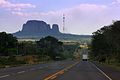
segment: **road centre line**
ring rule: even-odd
[[[77,62],[73,64],[59,71],[55,73],[50,76],[47,77],[43,80],[53,80],[54,79],[59,75],[63,74],[71,68],[79,63],[80,62]]]

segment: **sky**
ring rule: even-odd
[[[4,31],[8,33],[13,33],[18,31],[22,29],[22,25],[28,21],[29,20],[41,20],[51,25],[54,24],[58,24],[61,32],[75,34],[86,35],[91,34],[102,27],[108,25],[112,24],[113,21],[120,20],[120,0],[0,0],[0,32]],[[65,31],[61,30],[63,29],[63,13],[65,16]]]

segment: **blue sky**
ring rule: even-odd
[[[65,23],[65,33],[82,34],[90,34],[103,26],[111,24],[113,20],[119,20],[120,18],[120,0],[0,0],[0,32],[5,31],[9,33],[12,33],[18,31],[22,29],[22,25],[28,20],[32,20],[34,19],[39,20],[43,20],[49,24],[51,24],[55,23],[59,24],[60,30],[62,33],[62,16],[64,13],[66,18]]]

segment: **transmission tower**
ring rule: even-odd
[[[63,14],[63,34],[65,31],[65,14]]]

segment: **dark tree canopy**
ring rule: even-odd
[[[4,32],[1,32],[0,35],[0,55],[5,55],[3,56],[7,55],[11,55],[16,53],[17,40],[18,39],[11,34],[8,34]]]
[[[49,56],[53,59],[56,59],[56,57],[61,57],[62,59],[62,54],[61,53],[63,49],[62,45],[63,43],[59,41],[57,41],[59,40],[53,37],[50,36],[40,39],[40,41],[37,41],[37,44],[39,48],[41,54]]]
[[[101,29],[96,31],[96,32],[93,33],[92,40],[92,51],[91,56],[92,58],[101,62],[109,62],[107,63],[112,62],[120,62],[120,21],[117,21],[115,22],[111,25],[102,27]]]

